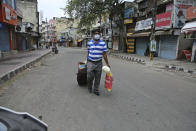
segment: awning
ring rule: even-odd
[[[142,33],[136,33],[131,35],[131,34],[126,37],[141,37],[150,36],[151,32],[144,32]]]
[[[192,22],[186,23],[184,27],[182,28],[181,33],[190,33],[196,31],[196,21]]]
[[[165,35],[172,35],[173,30],[168,30],[170,31],[156,31],[155,34],[156,36]]]

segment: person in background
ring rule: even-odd
[[[104,58],[105,62],[108,67],[110,67],[107,56],[107,52],[108,50],[106,44],[103,40],[99,39],[101,38],[99,31],[95,32],[93,39],[88,42],[88,47],[87,64],[87,75],[88,87],[89,93],[92,93],[92,91],[98,96],[100,95],[99,91],[99,87],[101,78],[102,70],[102,58]],[[94,83],[94,91],[93,88],[93,81]]]

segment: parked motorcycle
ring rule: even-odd
[[[0,107],[0,131],[47,131],[49,126],[42,121],[33,116],[28,113],[17,112],[9,109],[8,108]]]

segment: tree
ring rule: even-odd
[[[73,18],[80,19],[79,26],[80,29],[84,28],[86,29],[90,29],[93,24],[96,20],[96,19],[108,14],[110,15],[110,20],[114,22],[115,22],[119,29],[120,33],[120,43],[124,43],[125,42],[124,27],[124,17],[123,19],[124,13],[124,1],[122,0],[82,0],[69,0],[65,9],[65,13],[69,15],[69,16]]]

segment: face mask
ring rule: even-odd
[[[100,38],[100,36],[101,35],[98,34],[94,35],[94,39],[97,40],[101,39]]]

